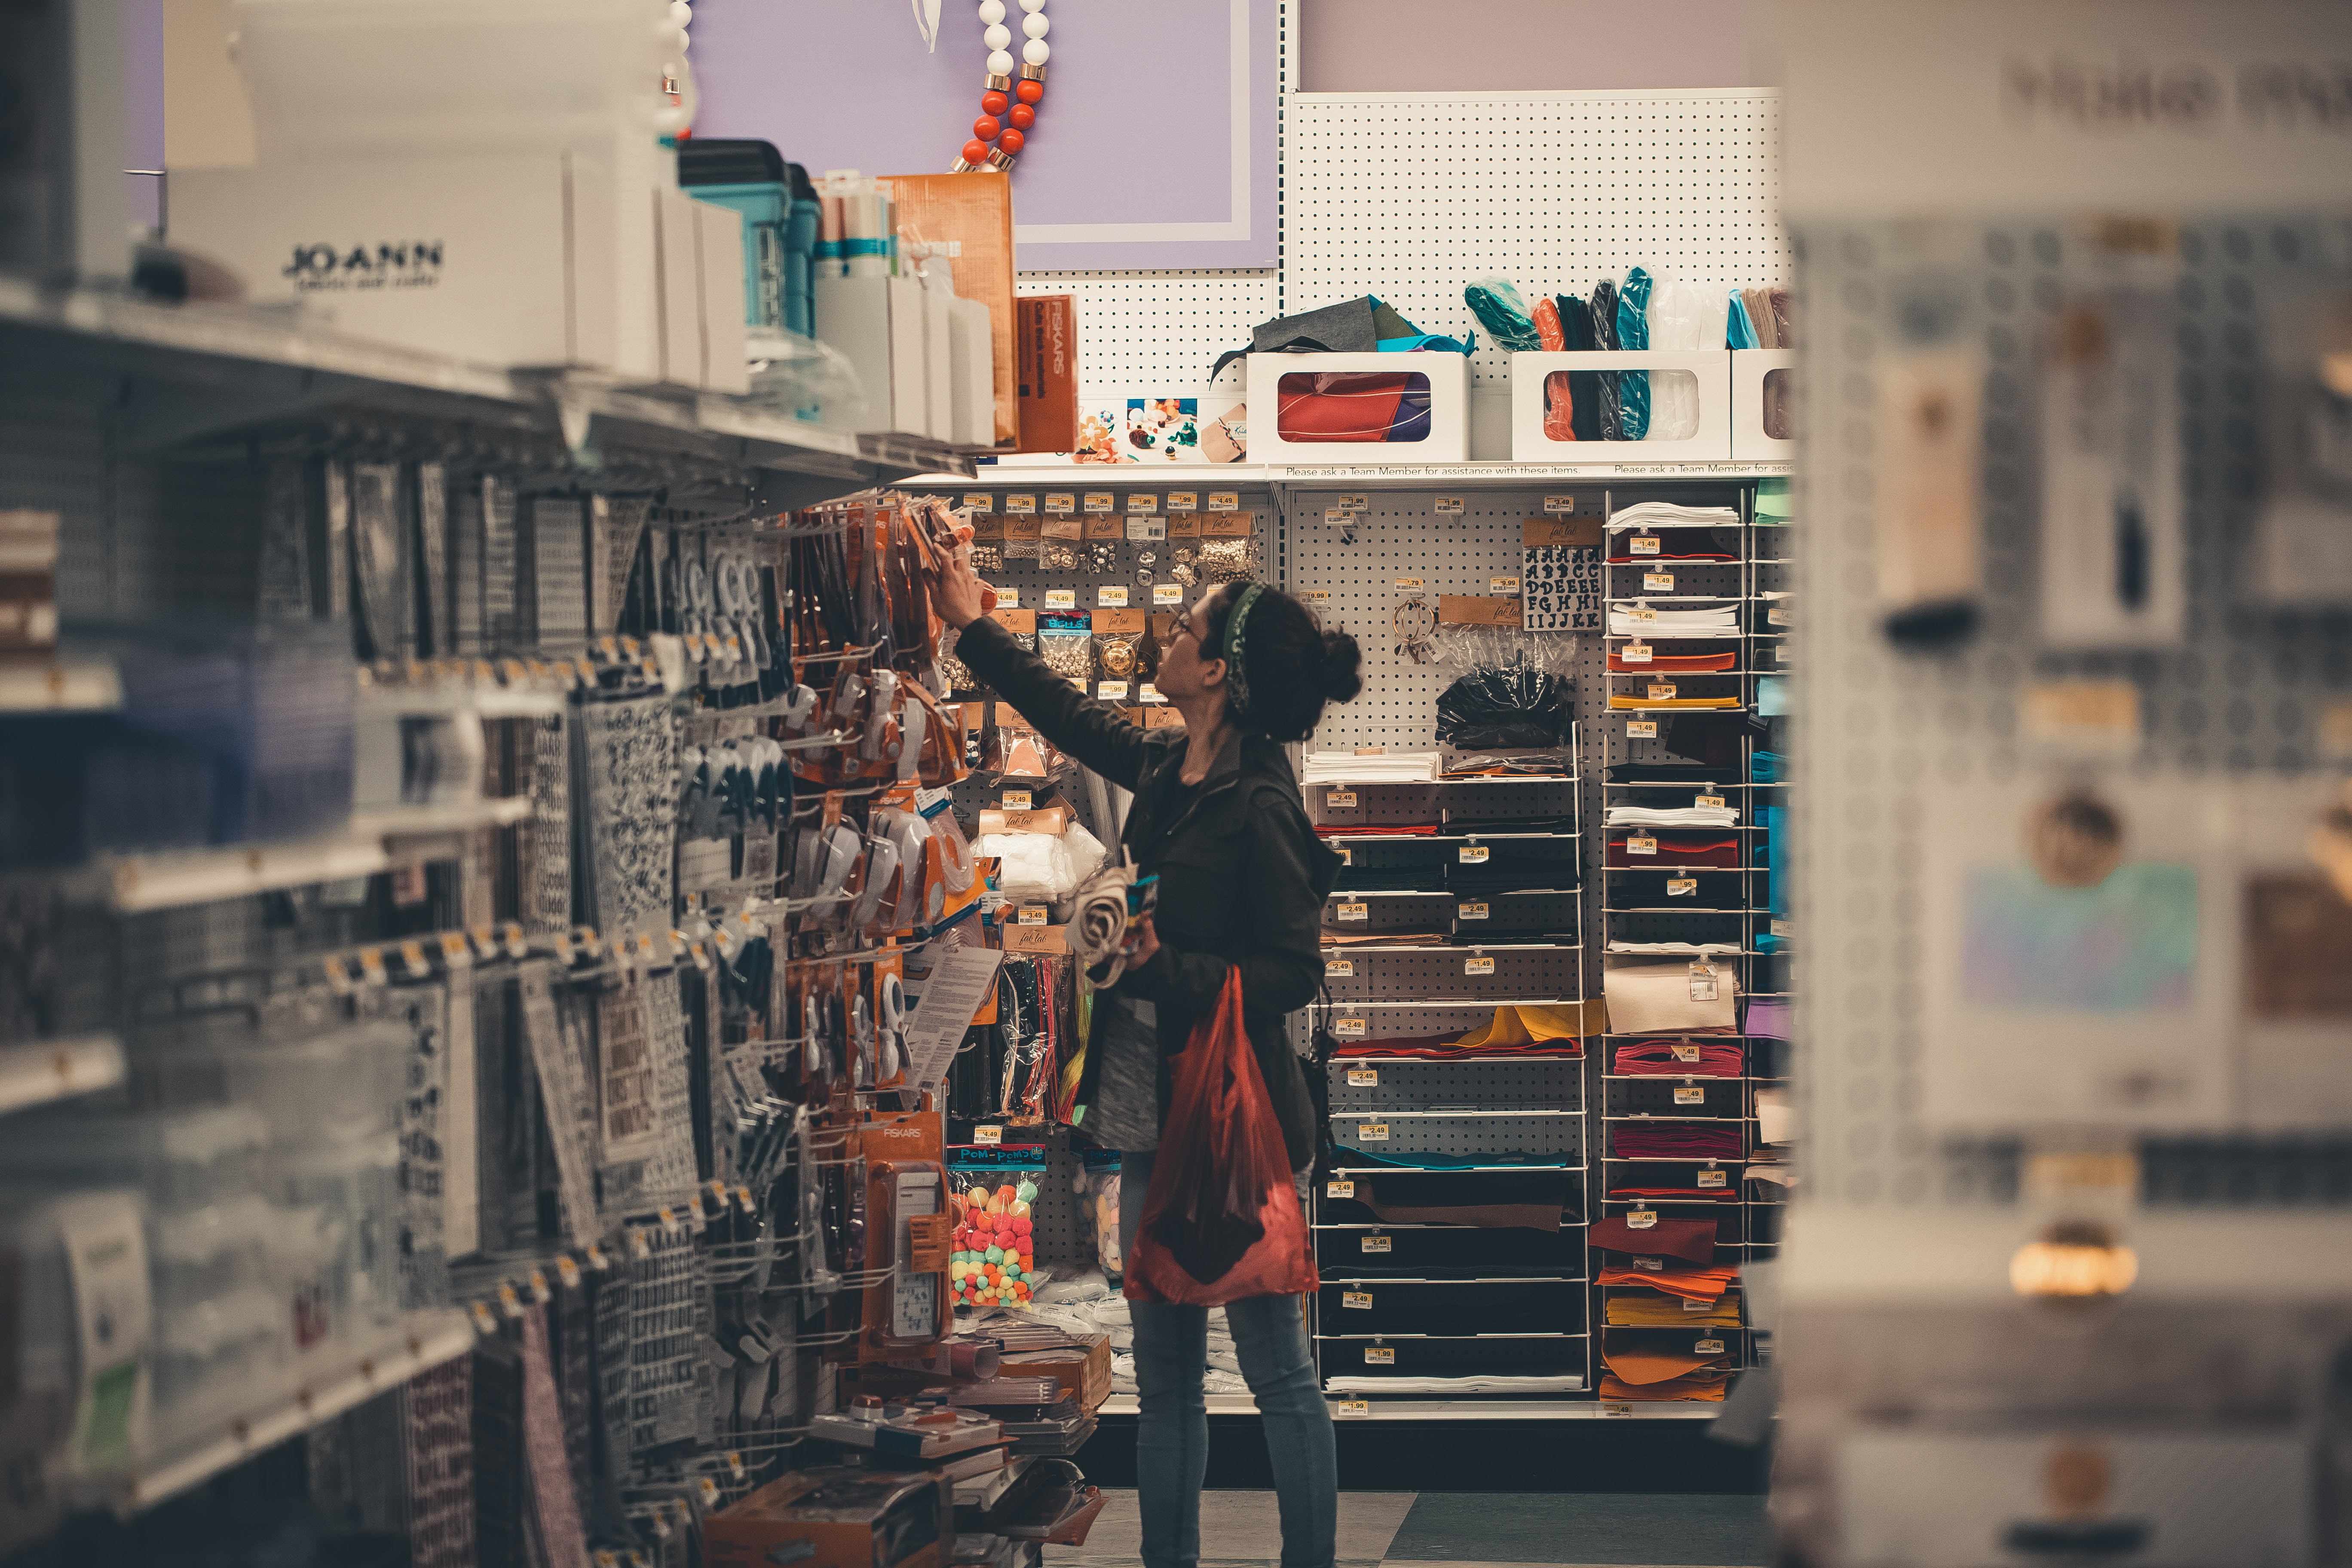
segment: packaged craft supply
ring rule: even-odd
[[[1259,563],[1255,536],[1255,513],[1241,512],[1212,515],[1203,519],[1198,559],[1201,580],[1214,584],[1250,579],[1257,574]]]
[[[1093,652],[1096,664],[1104,680],[1135,682],[1146,668],[1145,640],[1148,630],[1146,612],[1136,609],[1103,609],[1092,613]]]
[[[1089,614],[1082,612],[1049,612],[1039,616],[1037,624],[1037,654],[1057,674],[1077,682],[1090,682],[1094,677],[1094,653]]]
[[[950,1153],[950,1209],[955,1222],[950,1268],[952,1300],[963,1307],[1015,1306],[1028,1303],[1041,1279],[1034,1255],[1034,1220],[1032,1209],[1047,1174],[1046,1150],[1041,1146],[956,1149]]]

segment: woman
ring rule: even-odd
[[[935,603],[960,635],[956,655],[1063,752],[1135,795],[1121,837],[1143,873],[1160,877],[1157,904],[1107,1005],[1099,1003],[1078,1099],[1081,1127],[1142,1129],[1122,1158],[1120,1241],[1130,1248],[1141,1216],[1172,1057],[1183,1049],[1195,1020],[1213,1009],[1231,965],[1240,967],[1247,1029],[1301,1191],[1317,1146],[1315,1101],[1284,1027],[1285,1016],[1311,1000],[1320,985],[1319,919],[1340,858],[1315,837],[1281,742],[1307,738],[1328,700],[1348,701],[1361,689],[1360,651],[1348,635],[1323,631],[1299,601],[1267,585],[1237,582],[1205,592],[1179,620],[1155,676],[1157,688],[1184,716],[1183,729],[1143,730],[1079,692],[983,613],[983,589],[966,560],[954,561]],[[1225,1314],[1265,1429],[1281,1516],[1284,1568],[1328,1568],[1333,1560],[1337,1486],[1335,1445],[1297,1297],[1265,1295],[1229,1302]],[[1147,1568],[1192,1568],[1199,1557],[1199,1501],[1209,1434],[1201,1382],[1205,1364],[1206,1308],[1139,1301],[1132,1306],[1139,1396],[1138,1480]],[[1157,1038],[1159,1092],[1152,1106],[1122,1103],[1120,1079],[1103,1075],[1105,1021],[1122,1008]],[[1148,1095],[1149,1073],[1127,1079],[1126,1099]]]

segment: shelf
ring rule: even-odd
[[[124,1505],[132,1510],[151,1507],[423,1373],[467,1352],[478,1333],[464,1313],[448,1310],[413,1314],[400,1336],[369,1354],[352,1356],[323,1376],[318,1377],[257,1408],[223,1416],[215,1425],[219,1435],[184,1453],[140,1468],[125,1486]]]
[[[1499,1394],[1445,1399],[1429,1397],[1369,1398],[1351,1396],[1327,1399],[1336,1420],[1444,1421],[1543,1420],[1612,1418],[1712,1420],[1723,1407],[1717,1402],[1616,1402],[1549,1398],[1528,1399]],[[1364,1408],[1349,1409],[1350,1402]]]
[[[1668,482],[1699,480],[1726,482],[1794,475],[1790,462],[1743,462],[1598,461],[1582,463],[1487,461],[1411,464],[1202,464],[1152,470],[1162,478],[1143,481],[1095,463],[1078,464],[1069,454],[1017,454],[980,466],[961,488],[1012,489],[1061,486],[1159,491],[1178,488],[1199,490],[1299,486],[1393,490],[1509,488],[1550,480],[1582,481],[1613,479]],[[1740,526],[1737,521],[1705,526],[1727,529]],[[946,480],[945,475],[918,477]]]
[[[1370,833],[1355,834],[1318,834],[1322,842],[1370,842],[1408,844],[1435,843],[1460,840],[1477,842],[1488,840],[1570,840],[1582,837],[1581,832],[1475,832],[1407,835]]]
[[[122,699],[119,669],[110,658],[70,657],[0,662],[0,714],[67,713],[110,711],[120,708]]]
[[[1456,1342],[1471,1342],[1487,1340],[1549,1340],[1590,1338],[1589,1331],[1506,1331],[1458,1334],[1402,1333],[1362,1333],[1318,1332],[1312,1337],[1318,1340],[1345,1341],[1386,1341],[1396,1340]],[[1580,1283],[1585,1281],[1574,1280],[1562,1282]]]
[[[1434,1108],[1418,1110],[1367,1109],[1335,1110],[1328,1113],[1328,1120],[1362,1121],[1367,1119],[1390,1120],[1447,1119],[1494,1117],[1583,1117],[1584,1110],[1553,1107],[1523,1107],[1493,1109],[1463,1107],[1451,1109]]]
[[[528,795],[481,798],[470,801],[394,806],[353,815],[352,832],[363,837],[380,837],[391,843],[469,831],[480,827],[511,826],[530,816],[531,802]]]
[[[1318,950],[1328,957],[1338,957],[1354,953],[1439,952],[1474,953],[1517,951],[1549,952],[1580,952],[1583,944],[1575,942],[1451,942],[1433,944],[1361,944],[1325,947]]]
[[[120,1042],[110,1035],[98,1035],[0,1047],[0,1114],[114,1087],[125,1079],[125,1059]]]
[[[391,868],[392,861],[381,834],[371,836],[347,827],[340,832],[308,839],[139,855],[102,858],[95,868],[111,909],[121,913],[141,912],[248,895],[285,888],[370,875]]]
[[[1373,1010],[1423,1009],[1473,1010],[1506,1006],[1566,1006],[1581,1005],[1583,998],[1557,998],[1538,999],[1475,997],[1458,1000],[1440,1000],[1335,1002],[1330,1005],[1336,1013],[1351,1013]],[[1449,948],[1433,948],[1435,952],[1460,951]]]
[[[1376,1063],[1399,1064],[1459,1065],[1465,1062],[1481,1061],[1495,1063],[1530,1061],[1569,1061],[1585,1059],[1582,1052],[1534,1053],[1515,1051],[1504,1056],[1473,1051],[1455,1057],[1438,1058],[1401,1056],[1332,1056],[1326,1066]]]
[[[1369,1167],[1331,1166],[1330,1173],[1336,1174],[1383,1174],[1413,1175],[1455,1173],[1575,1173],[1588,1171],[1588,1165],[1573,1165],[1512,1163],[1490,1165],[1434,1166],[1390,1165]]]
[[[521,373],[340,333],[298,310],[213,303],[175,304],[98,289],[52,290],[11,277],[0,280],[0,359],[47,366],[65,359],[120,376],[129,384],[118,426],[130,447],[152,449],[348,406],[497,426],[556,438],[583,468],[617,458],[699,460],[719,469],[752,469],[822,481],[793,493],[762,496],[767,505],[789,506],[931,472],[952,482],[969,477],[971,459],[945,443],[891,436],[856,436],[774,416],[724,396],[680,388],[630,387],[590,372]]]
[[[1205,1394],[1203,1398],[1210,1415],[1255,1415],[1257,1412],[1253,1397],[1247,1394]],[[1134,1416],[1139,1413],[1138,1395],[1115,1394],[1107,1397],[1096,1411],[1097,1416]]]
[[[1301,789],[1328,787],[1353,789],[1389,787],[1425,788],[1445,786],[1509,784],[1559,784],[1580,783],[1580,775],[1528,774],[1504,776],[1486,775],[1421,779],[1354,779],[1320,777],[1300,781]]]

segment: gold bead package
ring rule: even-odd
[[[1148,616],[1140,609],[1104,608],[1092,615],[1095,658],[1103,680],[1135,682],[1146,678],[1156,666],[1148,639]]]
[[[1037,619],[1037,654],[1057,675],[1083,683],[1090,682],[1094,675],[1094,651],[1089,615],[1083,611],[1042,613]]]

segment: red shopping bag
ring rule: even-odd
[[[1240,972],[1232,968],[1214,1010],[1196,1025],[1184,1050],[1174,1059],[1172,1090],[1135,1247],[1127,1262],[1124,1294],[1131,1300],[1207,1306],[1258,1295],[1295,1294],[1316,1289],[1318,1281],[1279,1125],[1244,1024]]]

